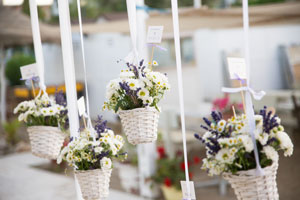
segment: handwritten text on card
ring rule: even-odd
[[[147,43],[152,43],[157,44],[161,43],[163,32],[163,26],[149,26],[148,29],[147,39]]]
[[[245,59],[243,58],[235,58],[229,57],[228,59],[227,57],[229,71],[230,75],[230,79],[247,79],[246,64]]]
[[[188,191],[186,181],[180,181],[181,185],[182,192],[183,196],[183,199],[195,200],[196,198],[194,186],[194,182],[192,181],[189,182],[189,193]]]
[[[37,64],[36,63],[32,63],[34,64],[27,65],[20,67],[20,69],[22,77],[23,80],[30,79],[34,77],[38,76],[37,68]]]

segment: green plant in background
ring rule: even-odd
[[[11,59],[7,62],[6,67],[6,71],[5,73],[10,85],[13,86],[18,85],[22,85],[20,69],[21,66],[33,63],[35,62],[35,58],[33,56],[27,55],[20,53],[16,53],[18,54],[13,55]]]
[[[285,0],[249,0],[249,4],[250,6],[253,5],[260,5],[264,4],[273,3],[285,2]],[[234,4],[232,5],[235,6],[242,6],[242,0],[236,0]]]
[[[158,147],[157,150],[159,156],[157,162],[157,168],[156,173],[152,176],[152,180],[156,183],[160,185],[163,185],[167,187],[173,187],[178,190],[180,190],[181,186],[180,185],[180,181],[185,180],[185,171],[184,158],[182,152],[177,152],[175,157],[174,158],[170,158],[166,155],[165,150],[163,147]],[[188,162],[188,169],[191,165],[195,165],[199,164],[201,159],[199,157],[195,156],[192,160]],[[190,171],[189,176],[191,180],[192,178],[193,174]]]
[[[3,126],[5,134],[6,142],[9,144],[13,145],[17,144],[17,143],[19,139],[17,133],[18,130],[21,124],[18,120],[19,119],[15,119],[10,122],[7,122],[3,124]]]
[[[22,12],[30,16],[29,1],[30,0],[24,0],[23,4],[22,5]],[[38,15],[39,19],[44,20],[46,15],[45,14],[45,13],[40,6],[39,8],[38,6]]]

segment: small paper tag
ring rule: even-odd
[[[163,32],[163,26],[149,26],[148,28],[147,39],[147,43],[153,43],[157,44],[161,43]]]
[[[245,59],[243,58],[235,58],[229,57],[228,59],[227,57],[229,71],[230,75],[230,79],[247,79],[246,64]]]
[[[85,100],[83,95],[80,99],[79,98],[77,102],[78,106],[78,111],[80,116],[84,115],[84,114],[86,111],[85,104]]]
[[[194,184],[194,182],[192,181],[189,182],[189,187],[190,185],[189,190],[190,190],[188,194],[188,191],[186,181],[180,181],[181,183],[181,187],[183,196],[183,200],[188,200],[186,199],[195,200],[196,198]]]
[[[20,67],[20,69],[22,77],[23,80],[30,79],[30,78],[38,76],[37,67],[36,63],[32,63],[34,64],[27,65]]]

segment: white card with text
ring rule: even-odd
[[[189,182],[189,187],[190,191],[188,194],[186,181],[180,181],[181,183],[181,187],[183,196],[183,200],[188,200],[186,199],[195,200],[196,198],[194,184],[194,182],[192,181]]]
[[[85,100],[83,95],[80,99],[79,98],[77,102],[78,106],[78,111],[80,116],[82,116],[86,111],[85,104]]]
[[[157,44],[161,43],[163,32],[163,26],[149,26],[148,28],[147,39],[147,43],[150,43]]]
[[[229,71],[230,75],[230,79],[247,79],[246,64],[246,63],[244,58],[237,58],[229,57],[227,58]]]
[[[20,67],[20,68],[22,79],[27,80],[25,79],[30,79],[30,78],[38,76],[37,68],[37,64],[35,63],[27,65]]]

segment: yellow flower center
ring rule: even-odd
[[[143,91],[141,91],[140,94],[140,96],[145,96],[145,92]]]
[[[222,158],[225,160],[228,159],[228,155],[227,154],[223,154]]]

